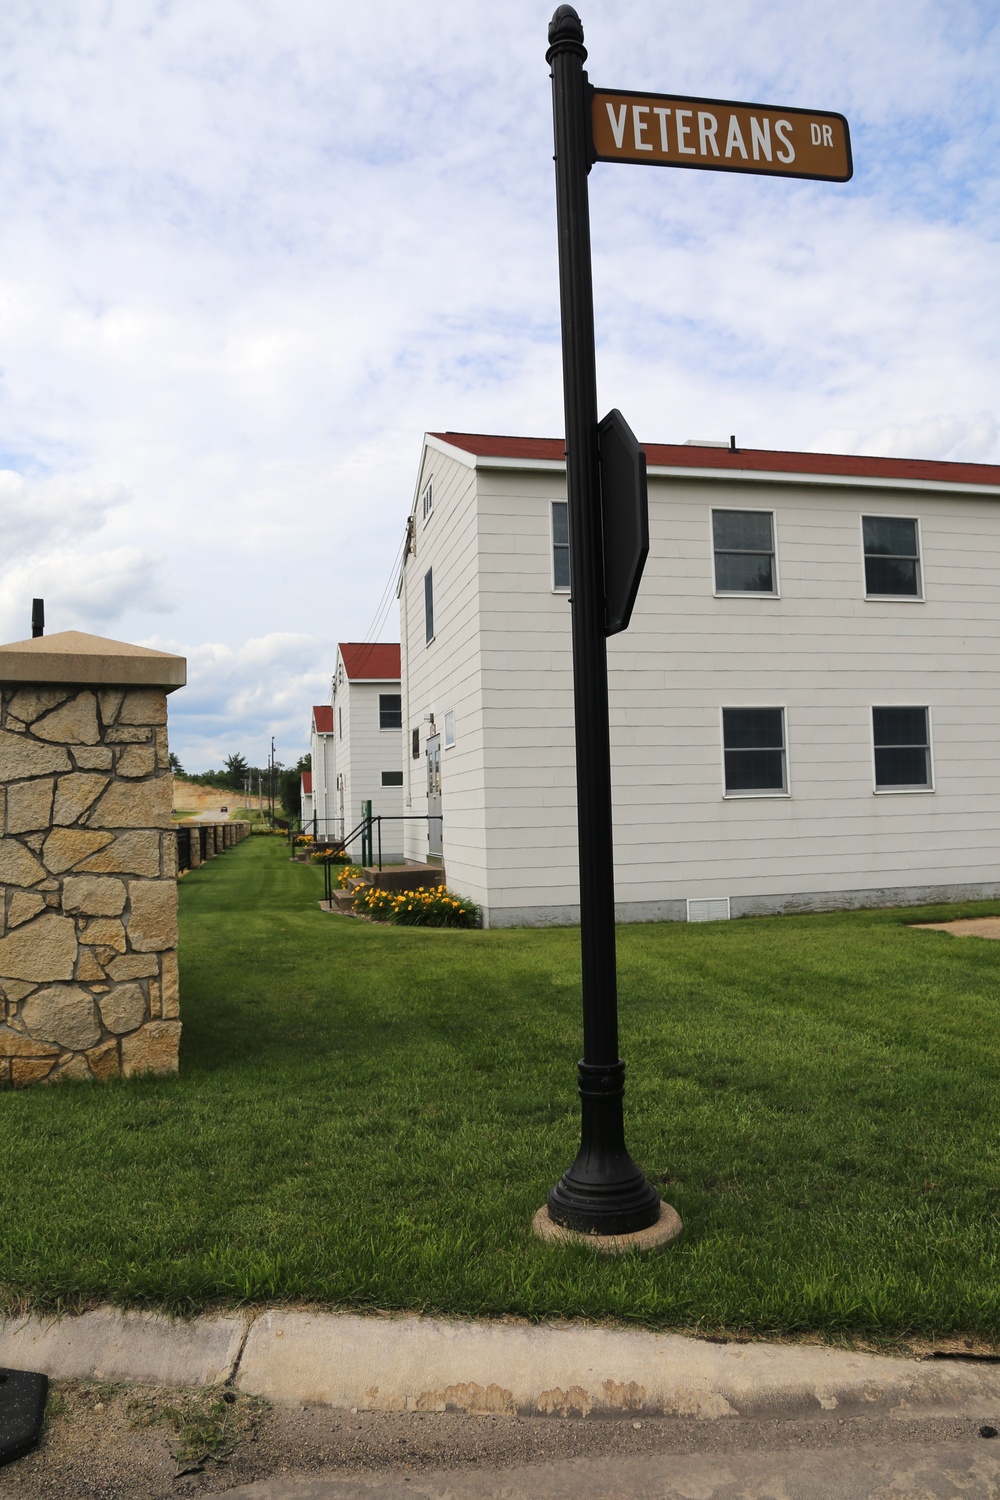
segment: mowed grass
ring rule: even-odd
[[[959,1334],[995,1341],[1000,1333],[1000,1029],[997,1024],[999,943],[910,929],[911,921],[997,910],[993,905],[619,929],[622,1042],[630,1070],[626,1103],[630,1149],[685,1220],[685,1238],[661,1256],[606,1261],[586,1248],[545,1246],[531,1236],[530,1219],[575,1153],[579,1134],[574,1065],[580,1049],[578,932],[568,930],[458,932],[387,928],[320,913],[321,871],[289,861],[282,842],[258,837],[181,882],[182,1041],[180,1077],[29,1090],[0,1096],[0,1297],[5,1308],[77,1306],[100,1299],[188,1312],[215,1304],[294,1302],[477,1315],[610,1318],[659,1327],[898,1340]]]

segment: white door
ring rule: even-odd
[[[443,851],[443,829],[441,791],[441,741],[439,732],[429,736],[426,742],[428,831],[428,858],[433,859],[441,859]]]

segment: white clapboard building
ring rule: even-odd
[[[381,817],[382,854],[385,860],[401,859],[403,830],[403,788],[400,677],[400,649],[398,643],[341,643],[338,647],[332,694],[331,722],[335,773],[335,801],[332,837],[348,837],[361,822],[369,802],[373,816]],[[353,841],[348,852],[360,858],[361,844]],[[377,851],[377,833],[373,850]]]
[[[332,708],[328,705],[313,705],[310,728],[310,764],[308,798],[303,777],[302,830],[321,840],[335,836],[336,797],[335,792],[335,762]]]
[[[725,444],[647,445],[651,550],[629,630],[608,640],[617,901],[620,920],[688,919],[1000,895],[1000,466],[731,449]],[[438,433],[425,437],[400,582],[405,797],[407,856],[444,860],[449,886],[480,903],[489,926],[573,922],[578,918],[569,577],[562,440]]]

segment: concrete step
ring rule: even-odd
[[[446,882],[444,866],[439,865],[415,865],[387,867],[379,871],[375,866],[363,867],[362,873],[364,883],[388,891],[394,892],[417,889],[422,886],[444,886]]]

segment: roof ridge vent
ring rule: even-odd
[[[684,446],[694,446],[701,447],[729,449],[731,445],[729,440],[717,439],[698,439],[690,438],[685,441]]]

